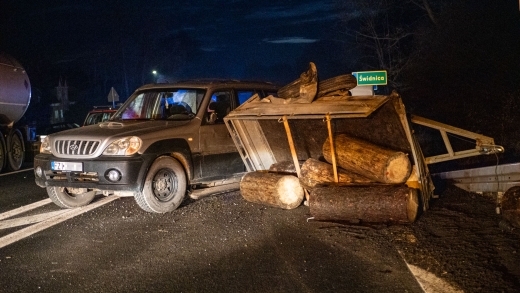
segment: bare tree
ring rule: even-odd
[[[427,17],[433,24],[437,22],[428,0],[412,0],[408,1],[392,0],[359,0],[348,3],[348,7],[339,3],[345,12],[342,18],[346,25],[346,33],[354,40],[360,51],[361,61],[359,65],[366,69],[387,70],[389,85],[393,88],[400,88],[404,85],[400,81],[401,74],[410,64],[414,58],[414,38],[420,26],[424,25],[424,21]]]

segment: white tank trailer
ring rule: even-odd
[[[17,123],[24,115],[29,105],[31,97],[31,85],[27,74],[25,70],[18,61],[6,53],[0,52],[0,173],[6,169],[13,171],[19,170],[26,159],[25,150],[35,138],[35,130],[25,125],[18,125]]]

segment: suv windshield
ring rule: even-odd
[[[206,91],[202,89],[159,89],[157,90],[150,90],[139,92],[131,96],[127,102],[118,110],[111,120],[156,120],[163,119],[182,120],[194,118]]]

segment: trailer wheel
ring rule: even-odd
[[[24,146],[23,137],[19,130],[15,129],[9,134],[7,142],[7,159],[9,170],[16,171],[20,169],[24,161],[25,157],[25,150]]]
[[[148,212],[159,213],[164,213],[173,211],[181,204],[186,194],[187,180],[183,166],[175,159],[168,156],[161,156],[154,161],[147,174],[142,192],[136,193],[135,198],[138,205],[144,210]]]
[[[49,197],[55,204],[62,208],[72,208],[84,206],[90,203],[94,198],[97,192],[91,191],[85,188],[77,188],[55,187],[47,187],[46,190]]]
[[[3,134],[0,131],[0,172],[2,172],[6,164],[6,154],[7,156],[6,146]]]

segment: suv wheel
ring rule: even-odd
[[[76,188],[54,187],[47,187],[46,189],[49,197],[54,203],[60,207],[65,208],[72,208],[84,206],[90,203],[94,198],[97,192],[93,191],[89,191],[85,188]]]
[[[155,160],[147,174],[142,192],[136,194],[135,199],[138,205],[144,210],[149,212],[160,213],[170,212],[179,207],[185,197],[187,185],[185,172],[181,164],[173,158],[168,156],[161,156]]]

